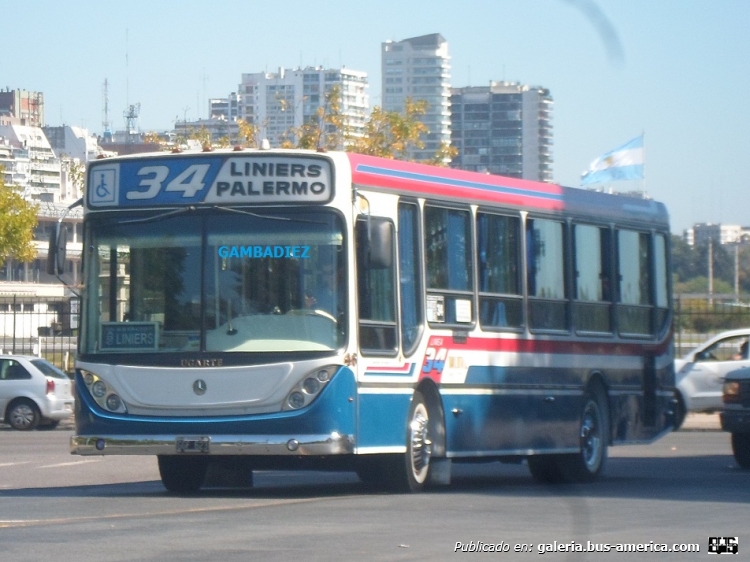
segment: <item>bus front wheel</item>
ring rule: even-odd
[[[396,484],[402,490],[410,492],[417,492],[422,490],[428,480],[432,453],[432,438],[430,428],[430,420],[428,408],[424,397],[421,392],[416,391],[413,396],[407,420],[406,453],[403,457],[402,467],[396,475],[397,480]]]
[[[186,456],[160,455],[158,458],[158,465],[161,479],[164,486],[169,492],[181,494],[197,492],[202,486],[206,477],[208,466],[208,458],[200,456]]]

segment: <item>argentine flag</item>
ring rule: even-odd
[[[643,144],[644,136],[643,134],[624,145],[609,152],[592,162],[588,170],[582,174],[581,185],[584,186],[593,183],[600,183],[624,180],[636,180],[644,178],[644,148]]]

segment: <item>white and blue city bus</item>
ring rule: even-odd
[[[356,470],[363,481],[412,492],[430,483],[449,483],[451,462],[485,460],[526,461],[534,478],[546,482],[594,480],[602,472],[609,445],[652,441],[672,429],[674,389],[668,219],[664,205],[649,200],[346,153],[239,149],[225,151],[160,153],[100,159],[88,164],[84,219],[83,290],[79,348],[76,364],[76,431],[70,442],[72,453],[82,455],[156,455],[164,487],[173,492],[197,491],[215,466],[250,479],[253,470],[294,467]],[[51,244],[52,264],[60,262],[64,244]]]

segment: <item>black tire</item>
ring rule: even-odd
[[[676,390],[674,400],[675,400],[674,409],[674,424],[673,431],[678,431],[684,422],[686,415],[686,410],[684,398],[679,390]]]
[[[564,481],[569,482],[591,482],[597,479],[602,473],[606,462],[609,437],[609,414],[607,397],[604,391],[598,386],[587,390],[583,398],[583,404],[579,424],[580,452],[573,454],[560,455],[559,462]]]
[[[580,452],[572,454],[546,454],[527,456],[527,463],[532,476],[536,482],[547,484],[592,482],[597,479],[603,471],[607,455],[609,424],[609,417],[606,394],[598,386],[584,394],[579,426]]]
[[[171,493],[184,494],[194,493],[200,490],[205,480],[208,467],[208,458],[203,456],[189,456],[159,455],[158,460],[159,470],[162,482],[165,488]]]
[[[39,409],[35,403],[28,399],[17,399],[10,407],[7,412],[6,421],[13,429],[25,431],[34,429],[40,424],[41,416]]]
[[[743,469],[750,469],[750,433],[732,433],[731,438],[733,454],[736,461]]]
[[[406,444],[406,453],[402,455],[393,455],[385,458],[385,462],[391,466],[386,466],[385,474],[390,474],[390,484],[395,491],[413,493],[422,491],[429,479],[430,463],[432,448],[429,411],[424,397],[418,390],[413,395],[407,419]]]

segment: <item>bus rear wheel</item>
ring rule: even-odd
[[[607,456],[609,421],[606,394],[601,388],[596,387],[588,390],[584,395],[578,433],[580,450],[576,453],[570,454],[547,454],[528,456],[527,461],[530,472],[535,480],[542,483],[576,483],[591,482],[597,479],[602,473]]]
[[[158,463],[161,479],[164,486],[169,492],[181,494],[192,493],[197,492],[202,486],[205,480],[208,467],[208,458],[199,456],[186,456],[160,455],[158,458]]]
[[[597,386],[584,393],[583,407],[579,424],[579,434],[580,452],[561,456],[561,468],[567,482],[591,482],[597,479],[603,471],[607,456],[608,440],[609,432],[608,411],[606,395],[604,391]]]

